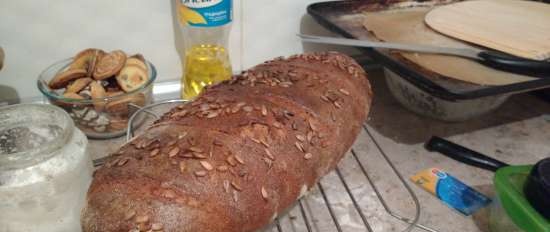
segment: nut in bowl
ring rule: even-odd
[[[37,84],[40,91],[46,96],[50,103],[61,107],[67,111],[80,129],[90,138],[113,138],[125,134],[129,118],[136,109],[152,102],[152,86],[157,74],[154,66],[139,54],[129,56],[119,50],[108,52],[98,49],[87,49],[80,52],[74,57],[60,61],[50,66],[40,74]]]

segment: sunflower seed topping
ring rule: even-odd
[[[195,176],[199,177],[203,177],[207,175],[207,171],[197,171],[193,173],[195,174]]]
[[[225,165],[221,165],[216,168],[216,169],[221,172],[226,172],[229,168],[229,167]]]
[[[168,153],[169,157],[173,157],[177,155],[180,151],[180,148],[179,147],[175,147],[171,149]]]
[[[136,211],[134,210],[133,210],[126,212],[126,213],[124,217],[124,220],[128,220],[132,219],[136,214]]]
[[[237,165],[237,161],[235,159],[233,155],[229,156],[228,156],[226,160],[227,163],[232,166],[236,166]]]
[[[201,166],[207,170],[210,171],[214,169],[214,168],[209,162],[202,160],[204,161],[200,161]]]
[[[318,131],[318,129],[316,125],[310,120],[308,122],[310,127],[312,131]]]
[[[267,112],[268,112],[266,107],[267,106],[263,105],[261,107],[261,112],[263,116],[267,116]]]
[[[193,152],[197,152],[201,153],[204,151],[200,148],[196,147],[190,147],[187,149]]]
[[[140,215],[138,216],[137,216],[135,220],[137,224],[138,223],[145,223],[149,222],[149,216],[145,215]]]
[[[305,151],[301,143],[297,141],[295,143],[296,148],[302,152],[306,152]]]
[[[275,158],[271,152],[266,148],[267,149],[264,149],[266,154],[268,158],[274,161],[275,159]]]
[[[273,123],[273,127],[280,129],[283,127],[282,124],[276,121]]]
[[[186,169],[186,166],[184,161],[180,161],[179,164],[179,169],[182,174],[184,174]]]
[[[342,108],[342,106],[338,101],[334,101],[334,103],[333,103],[336,108]]]
[[[307,153],[304,155],[304,159],[308,160],[312,158],[313,155],[311,153]]]
[[[345,95],[348,96],[351,94],[346,90],[342,88],[338,90],[340,91],[338,92],[340,92]]]
[[[151,230],[156,231],[164,230],[163,229],[163,225],[159,223],[153,223],[151,227]]]
[[[122,166],[126,164],[129,160],[129,158],[125,157],[127,158],[123,158],[121,159],[117,162],[117,166]]]
[[[214,145],[219,146],[223,146],[223,143],[222,142],[218,140],[214,140],[213,143]]]
[[[218,116],[219,115],[219,111],[213,111],[209,113],[208,114],[206,117],[207,118],[214,118]]]
[[[295,136],[297,140],[298,139],[300,142],[304,142],[306,139],[303,135],[299,135],[299,134]]]
[[[229,193],[230,182],[228,180],[224,180],[223,185],[223,189],[224,187],[225,192]]]
[[[243,110],[247,112],[252,112],[253,111],[253,107],[251,106],[245,106],[244,105]]]
[[[208,157],[202,153],[194,152],[193,153],[193,158],[200,159],[205,159]]]
[[[244,160],[237,154],[234,155],[235,160],[241,164],[244,164]]]
[[[160,149],[156,148],[150,152],[150,157],[153,157],[158,155],[160,151]]]
[[[186,137],[188,133],[187,132],[183,132],[178,135],[178,139],[181,139],[185,137],[185,135]]]
[[[231,186],[236,190],[238,191],[242,191],[241,185],[240,187],[236,182],[231,182]]]
[[[314,132],[312,131],[308,131],[307,136],[306,134],[307,138],[307,140],[310,144],[314,136]]]
[[[261,190],[261,194],[264,200],[268,200],[268,198],[269,196],[267,191],[262,185]]]

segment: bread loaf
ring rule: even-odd
[[[268,224],[309,190],[325,174],[333,169],[355,140],[369,112],[372,94],[370,85],[362,68],[353,59],[338,53],[331,52],[296,55],[285,59],[281,58],[263,63],[228,80],[208,88],[194,101],[174,108],[163,116],[142,134],[120,148],[105,165],[97,170],[87,196],[87,205],[83,211],[82,224],[84,232],[133,231],[222,232],[255,231]]]

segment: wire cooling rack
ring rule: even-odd
[[[316,231],[323,232],[334,231],[343,232],[366,231],[370,232],[387,231],[411,231],[416,228],[427,231],[434,232],[439,231],[419,223],[421,208],[417,197],[413,191],[387,155],[376,141],[366,125],[363,125],[363,129],[357,141],[344,159],[334,171],[325,176],[309,194],[297,201],[296,205],[283,215],[276,218],[273,223],[264,229],[264,231],[279,232],[305,231],[310,232]],[[170,109],[175,104],[181,104],[187,102],[183,100],[169,100],[142,107],[137,109],[130,119],[126,139],[130,140],[137,133]],[[398,183],[389,191],[384,191],[379,186],[384,181],[376,181],[380,175],[372,174],[366,166],[364,159],[369,159],[368,163],[373,163],[382,171],[384,176],[393,178],[393,183]],[[380,157],[366,157],[366,152],[357,145],[363,140],[373,141],[368,145],[375,148],[373,152],[367,153],[376,153]],[[405,216],[390,206],[397,201],[405,205],[412,212],[412,216]],[[99,166],[104,161],[100,159],[93,162]],[[397,192],[405,193],[395,201]],[[393,198],[389,202],[387,198]]]

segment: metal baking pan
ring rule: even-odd
[[[391,74],[407,82],[414,88],[417,88],[423,92],[444,101],[455,102],[459,101],[504,97],[494,102],[504,102],[505,98],[513,94],[531,91],[550,87],[550,78],[542,78],[511,84],[495,86],[488,86],[473,84],[455,80],[426,70],[411,62],[409,62],[397,53],[389,53],[385,50],[366,48],[359,48],[365,53],[378,61],[386,68],[386,72]],[[381,0],[377,1],[373,0],[351,0],[347,1],[334,1],[315,3],[308,6],[307,11],[316,21],[329,30],[348,38],[363,38],[378,40],[364,28],[361,22],[361,18],[364,12],[368,12],[398,9],[405,7],[428,6],[432,6],[451,3],[459,0]]]

